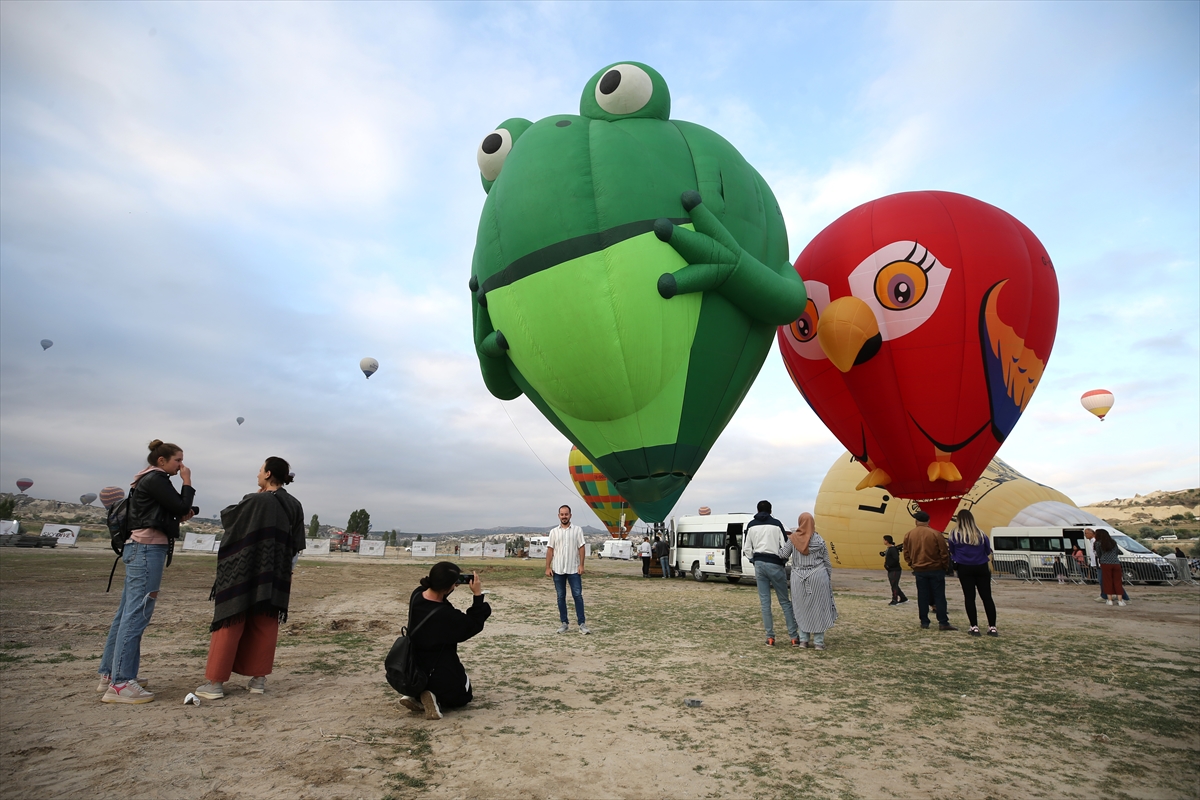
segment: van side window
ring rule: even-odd
[[[1016,543],[1014,537],[1002,536],[996,536],[993,541],[993,548],[997,551],[1004,551],[1016,549]]]
[[[1015,549],[1024,550],[1031,550],[1030,538],[1018,538],[1018,547]]]

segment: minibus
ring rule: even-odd
[[[1127,535],[1109,526],[1092,525],[1064,527],[997,527],[992,530],[993,567],[996,572],[1009,573],[1020,579],[1038,578],[1053,578],[1055,557],[1060,558],[1069,575],[1078,577],[1081,573],[1071,555],[1074,545],[1086,552],[1084,529],[1089,526],[1094,530],[1105,529],[1118,545],[1125,582],[1161,583],[1175,578],[1174,569],[1165,559],[1149,550]],[[1094,581],[1097,577],[1085,567],[1083,578]]]
[[[678,575],[689,574],[696,581],[705,581],[710,576],[723,576],[731,583],[738,583],[743,577],[753,581],[755,571],[743,548],[746,524],[753,519],[753,515],[746,513],[682,516],[677,519],[669,536],[671,546],[670,563]]]

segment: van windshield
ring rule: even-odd
[[[1118,534],[1111,536],[1121,548],[1131,553],[1146,554],[1152,552],[1133,539],[1125,535]]]

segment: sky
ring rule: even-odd
[[[484,388],[472,342],[468,277],[483,198],[475,153],[481,139],[506,118],[577,113],[581,89],[596,71],[622,59],[647,63],[663,74],[672,94],[672,117],[708,126],[729,140],[768,181],[784,211],[792,260],[821,229],[861,203],[895,192],[930,189],[960,192],[1003,208],[1034,230],[1054,259],[1062,298],[1056,343],[1037,393],[998,455],[1030,478],[1057,488],[1078,504],[1200,484],[1200,3],[395,3],[25,3],[0,3],[0,487],[31,477],[31,496],[66,500],[128,481],[144,462],[146,443],[156,437],[181,445],[205,516],[251,492],[265,456],[288,458],[297,476],[291,490],[325,524],[344,524],[353,509],[366,508],[376,530],[433,532],[499,525],[554,526],[557,505],[577,499],[565,470],[570,445],[524,397],[502,403]],[[822,477],[844,450],[802,401],[774,347],[746,399],[675,508],[677,513],[744,511],[768,497],[782,519],[812,508]],[[1096,387],[1114,391],[1117,405],[1103,423],[1081,409],[1079,395]],[[379,359],[380,371],[367,381],[357,367],[364,355]]]

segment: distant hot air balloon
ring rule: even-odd
[[[379,365],[377,360],[367,356],[360,361],[360,368],[368,380],[378,369]]]
[[[1084,393],[1081,398],[1081,405],[1088,411],[1103,421],[1106,415],[1114,404],[1114,395],[1110,392],[1106,390],[1092,390]]]
[[[23,493],[30,488],[31,488],[34,483],[32,479],[26,478],[21,478],[16,481],[16,485],[21,493]]]
[[[48,339],[44,339],[40,341],[41,347],[46,350],[53,346],[54,342]]]
[[[807,286],[808,306],[796,321],[779,329],[779,346],[786,366],[806,401],[840,441],[866,468],[858,488],[883,487],[893,496],[917,501],[942,531],[963,496],[970,491],[1025,410],[1043,375],[1055,338],[1059,301],[1056,274],[1044,247],[1027,227],[1003,210],[958,193],[925,191],[896,194],[869,202],[841,216],[808,244],[794,265]]]
[[[616,494],[608,480],[577,447],[572,447],[569,458],[569,470],[576,489],[595,514],[605,525],[614,538],[626,539],[633,522],[637,521],[638,515],[624,498]]]
[[[124,498],[126,492],[120,487],[114,486],[110,486],[102,489],[99,494],[99,498],[103,506],[107,509]]]
[[[236,418],[236,421],[239,426],[242,425],[245,419],[245,418],[240,416]]]
[[[97,493],[86,493],[80,496],[80,503],[85,505],[89,505],[94,502],[97,498]]]

